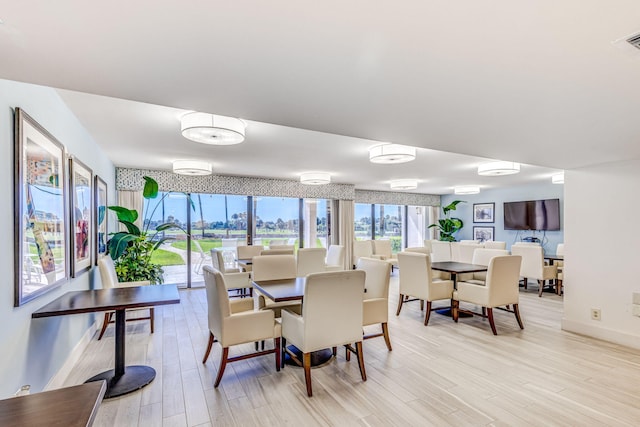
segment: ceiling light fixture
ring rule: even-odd
[[[331,177],[329,173],[317,172],[312,172],[306,173],[301,174],[300,179],[300,183],[307,185],[322,185],[329,184],[331,180]]]
[[[399,180],[394,180],[390,182],[390,188],[393,190],[407,190],[416,189],[418,185],[418,181],[415,179],[397,179]]]
[[[498,176],[515,174],[520,172],[520,164],[515,162],[503,161],[497,161],[481,164],[478,168],[478,174],[484,176]]]
[[[374,146],[369,149],[369,158],[371,162],[376,163],[390,164],[397,163],[403,163],[411,161],[416,158],[416,148],[408,146],[387,143]]]
[[[245,123],[240,119],[198,112],[185,113],[181,118],[181,131],[183,136],[188,139],[196,142],[215,145],[228,145],[237,144],[243,142],[245,138]]]
[[[551,178],[553,184],[564,184],[564,172],[560,172],[552,175]]]
[[[212,165],[208,162],[193,160],[177,160],[173,162],[173,172],[180,175],[201,176],[208,175],[212,174]]]
[[[454,187],[454,194],[459,195],[464,195],[477,194],[481,191],[479,186],[456,186],[458,187]]]

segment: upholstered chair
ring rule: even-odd
[[[240,296],[245,296],[247,293],[252,296],[253,288],[249,272],[244,272],[237,268],[225,268],[224,252],[220,250],[212,249],[211,251],[213,267],[223,275],[225,279],[225,283],[229,290],[235,290],[239,292]]]
[[[501,308],[500,309],[514,313],[520,329],[524,328],[519,312],[519,280],[522,257],[515,255],[506,255],[504,256],[495,256],[490,260],[484,286],[465,282],[458,282],[457,289],[453,293],[452,313],[454,321],[458,322],[460,301],[474,304],[483,308],[483,313],[473,313],[483,317],[488,318],[493,334],[497,335],[492,309],[511,305],[512,310]]]
[[[261,255],[253,258],[253,281],[257,282],[266,281],[288,279],[295,279],[297,276],[297,269],[296,260],[294,255]],[[261,309],[272,309],[275,313],[276,317],[280,317],[282,308],[290,308],[300,313],[300,302],[275,302],[268,298],[260,294],[258,297],[258,307]]]
[[[543,289],[547,280],[552,285],[557,276],[557,265],[545,265],[544,260],[543,248],[539,245],[524,245],[520,244],[511,246],[511,251],[512,255],[518,255],[522,257],[520,276],[524,278],[525,290],[527,287],[527,283],[529,278],[537,280],[539,284],[539,296],[542,296]]]
[[[553,263],[557,266],[557,293],[560,294],[562,293],[563,278],[563,274],[564,260],[557,260]],[[564,256],[564,243],[558,243],[556,249],[556,255],[560,255]]]
[[[335,352],[335,347],[343,345],[357,355],[362,380],[366,382],[366,375],[363,354],[363,337],[362,333],[363,319],[363,296],[365,285],[365,272],[360,270],[308,274],[304,294],[304,302],[301,315],[287,310],[282,310],[282,349],[289,354],[295,362],[304,368],[307,396],[312,397],[311,366],[311,353],[323,349],[333,347]],[[302,352],[302,361],[286,347],[287,343],[294,345]]]
[[[280,344],[281,328],[279,323],[275,321],[274,312],[269,310],[253,311],[253,298],[230,301],[223,275],[218,271],[209,266],[204,266],[204,272],[208,309],[208,326],[210,331],[208,344],[202,363],[206,363],[213,344],[217,340],[222,347],[221,359],[214,387],[218,387],[228,363],[269,354],[275,354],[276,371],[280,371]],[[229,347],[236,345],[252,342],[262,341],[273,338],[275,348],[229,358]]]
[[[264,256],[267,255],[294,255],[295,251],[292,247],[291,249],[266,249],[261,251],[260,255]],[[283,246],[289,246],[287,245],[280,245]]]
[[[388,326],[388,301],[391,264],[383,260],[379,260],[370,258],[361,258],[356,266],[357,270],[361,270],[366,273],[365,284],[365,290],[363,304],[363,326],[367,326],[377,324],[381,324],[381,332],[373,334],[366,335],[362,338],[367,339],[383,336],[388,350],[392,351],[389,335]],[[347,350],[347,361],[350,354]]]
[[[485,241],[483,246],[487,249],[498,249],[505,250],[506,248],[506,242],[502,241]]]
[[[324,272],[326,268],[325,262],[327,250],[324,248],[299,248],[297,255],[297,277],[304,277],[310,273]]]
[[[237,250],[238,260],[245,259],[251,259],[255,256],[259,256],[265,248],[261,245],[238,245]],[[252,271],[252,265],[247,265],[243,267],[245,271]]]
[[[425,246],[426,247],[408,247],[403,251],[408,252],[420,253],[428,255],[433,258],[433,255],[430,248],[432,244],[429,244],[429,247]],[[440,271],[432,270],[432,280],[450,280],[451,276],[450,273]],[[426,240],[424,242],[430,242],[432,241]]]
[[[393,255],[391,241],[389,240],[373,240],[373,247],[374,249],[373,254],[373,258],[378,258],[386,261],[391,264],[391,271],[393,272],[394,267],[397,267],[398,265],[397,257]]]
[[[345,270],[345,264],[344,245],[331,245],[328,250],[327,253],[325,271],[341,271]]]
[[[425,247],[408,247],[403,251],[408,252],[421,253],[427,255],[431,255],[431,251],[429,248]]]
[[[479,248],[474,251],[472,260],[472,264],[488,266],[491,259],[496,256],[500,256],[509,255],[508,250],[493,249]],[[470,273],[470,277],[465,277],[465,280],[458,280],[458,283],[462,281],[479,285],[484,285],[486,279],[487,271],[478,272]]]
[[[288,239],[284,238],[277,238],[275,239],[270,239],[268,245],[269,248],[272,249],[277,249],[277,246],[280,246],[287,245]]]
[[[437,262],[452,261],[451,242],[441,241],[435,240],[431,240],[431,262]]]
[[[98,265],[103,289],[126,287],[145,286],[150,284],[150,281],[119,282],[112,258],[108,255],[101,257],[98,261]],[[148,316],[144,317],[135,317],[126,319],[127,321],[146,320],[150,320],[150,330],[152,334],[154,331],[154,307],[149,307],[134,310],[148,310]],[[113,316],[115,312],[111,311],[112,312],[105,312],[102,327],[97,340],[100,340],[104,334],[109,323],[114,323]]]
[[[398,254],[399,268],[399,297],[396,315],[399,315],[404,303],[417,300],[421,300],[421,310],[425,300],[427,303],[424,325],[428,324],[433,301],[445,299],[451,299],[453,288],[453,280],[448,280],[434,279],[432,275],[430,256],[425,254],[412,252],[402,252]],[[405,299],[405,297],[413,297],[413,299]]]
[[[473,241],[468,243],[456,242],[452,243],[452,260],[464,263],[472,263],[473,257],[475,250],[484,248],[484,244]],[[456,255],[457,256],[453,257],[453,250],[454,246],[456,249]]]
[[[268,249],[270,250],[274,250],[295,251],[295,245],[291,244],[280,244],[274,245],[276,244],[270,244]]]
[[[423,247],[427,249],[428,249],[428,253],[431,253],[432,251],[432,240],[426,239],[423,242]]]
[[[373,257],[373,245],[372,240],[355,240],[353,243],[353,256],[352,263],[354,268],[359,258],[363,257],[367,257],[369,258]]]

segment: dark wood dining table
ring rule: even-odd
[[[47,427],[52,426],[83,427],[92,425],[107,387],[105,381],[99,381],[16,397],[3,400],[0,400],[0,426],[7,427]]]
[[[33,318],[40,318],[65,315],[106,311],[115,311],[115,369],[103,372],[87,380],[87,382],[107,380],[107,388],[104,398],[111,398],[129,393],[139,389],[150,383],[155,377],[156,373],[152,367],[140,365],[125,366],[125,312],[129,309],[180,303],[180,298],[176,285],[153,285],[149,286],[128,287],[93,290],[71,291],[64,294],[31,314]]]
[[[544,257],[544,259],[546,259],[550,261],[550,265],[553,265],[555,261],[563,261],[564,259],[564,255],[550,254],[545,254]]]
[[[488,271],[488,267],[482,265],[465,263],[453,261],[443,261],[441,262],[433,262],[431,266],[432,270],[441,271],[450,273],[454,288],[457,289],[457,275],[460,274]],[[435,311],[439,314],[451,317],[451,307],[445,308]],[[470,317],[470,314],[460,311],[460,317]]]

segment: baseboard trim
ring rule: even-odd
[[[54,390],[63,387],[67,378],[75,365],[83,353],[96,332],[98,323],[102,320],[96,320],[88,329],[71,352],[60,369],[58,371],[45,386],[43,391]]]
[[[563,318],[561,322],[561,329],[567,331],[590,337],[636,349],[640,349],[640,336],[626,333],[602,327],[566,319]]]

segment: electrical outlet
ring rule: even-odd
[[[594,320],[601,320],[601,310],[599,309],[592,308],[591,311],[591,319]]]

